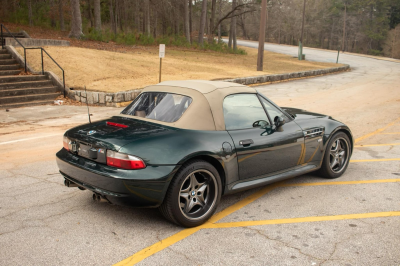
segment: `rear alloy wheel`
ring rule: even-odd
[[[202,224],[210,218],[215,211],[221,196],[221,183],[219,175],[215,168],[210,164],[201,160],[197,160],[183,166],[178,172],[172,181],[163,203],[160,207],[161,213],[169,220],[185,227],[194,227]]]
[[[323,177],[332,179],[340,177],[345,171],[348,165],[351,153],[351,147],[350,141],[347,135],[343,132],[339,132],[334,135],[329,142],[326,149],[324,159],[321,167],[320,172]]]

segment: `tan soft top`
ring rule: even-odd
[[[143,89],[141,93],[148,92],[168,92],[188,96],[192,98],[192,102],[180,119],[173,123],[163,122],[151,119],[138,117],[135,116],[135,119],[143,120],[165,125],[179,128],[197,130],[225,130],[224,116],[223,111],[223,101],[226,96],[239,93],[258,93],[255,89],[239,84],[235,83],[215,81],[199,80],[186,80],[182,81],[167,81],[154,85],[149,86]],[[120,116],[133,117],[129,115],[122,115]]]

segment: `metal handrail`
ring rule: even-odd
[[[44,75],[44,63],[43,52],[45,52],[50,59],[61,69],[63,76],[63,93],[65,98],[65,74],[64,70],[50,55],[44,48],[40,47],[26,47],[20,42],[18,40],[7,28],[7,27],[2,24],[1,25],[1,41],[2,49],[4,49],[5,39],[4,41],[3,32],[3,28],[13,37],[24,50],[24,63],[25,73],[27,73],[27,67],[26,50],[29,49],[40,49],[41,51],[41,57],[42,71],[42,75]]]

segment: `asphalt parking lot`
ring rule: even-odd
[[[280,105],[298,107],[329,114],[348,124],[353,131],[356,141],[351,162],[345,174],[340,179],[328,180],[309,174],[283,182],[224,197],[217,212],[208,223],[196,228],[184,229],[168,223],[155,209],[137,209],[94,202],[90,192],[64,186],[55,162],[55,154],[62,146],[62,135],[66,129],[87,121],[86,107],[60,106],[32,107],[0,111],[0,255],[0,265],[134,265],[268,265],[400,265],[400,259],[400,92],[400,64],[355,57],[348,62],[354,66],[353,72],[258,87],[265,94]],[[121,108],[92,108],[93,120],[104,118],[119,112]],[[378,70],[392,73],[384,79],[378,79],[376,75]],[[376,67],[368,74],[368,62]]]

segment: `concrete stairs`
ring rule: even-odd
[[[10,54],[4,49],[0,49],[0,109],[6,109],[26,106],[46,104],[51,104],[60,94],[56,86],[52,84],[51,80],[44,75],[19,75],[23,70],[16,60],[14,60]]]

